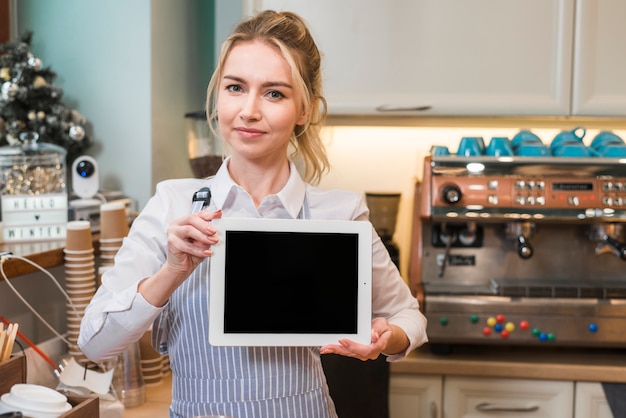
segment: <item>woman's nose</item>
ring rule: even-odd
[[[256,120],[260,119],[260,105],[259,100],[256,96],[252,95],[248,95],[244,101],[243,101],[241,110],[240,115],[243,119],[250,120]]]

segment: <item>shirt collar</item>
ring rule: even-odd
[[[284,187],[276,195],[279,199],[287,211],[294,219],[298,217],[305,202],[306,184],[302,179],[293,161],[290,161],[290,175],[288,180]],[[231,157],[227,157],[222,164],[213,178],[211,184],[211,195],[214,203],[218,209],[222,209],[230,193],[236,192],[235,188],[241,188],[231,178],[227,167]]]

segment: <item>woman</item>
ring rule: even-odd
[[[379,238],[375,236],[373,245],[372,340],[368,346],[345,340],[323,347],[213,347],[208,344],[208,260],[212,247],[220,239],[209,221],[221,217],[254,217],[368,220],[368,210],[361,195],[353,192],[321,190],[302,180],[293,161],[297,158],[304,162],[306,180],[315,183],[328,168],[328,161],[318,132],[326,112],[321,89],[320,54],[304,22],[295,13],[266,11],[239,24],[223,45],[218,65],[208,86],[207,109],[209,122],[216,125],[230,152],[216,175],[208,179],[169,180],[159,183],[155,194],[135,221],[116,258],[114,267],[104,275],[102,283],[86,312],[81,327],[79,346],[91,360],[98,362],[117,354],[142,336],[154,321],[153,333],[156,347],[169,354],[173,377],[170,417],[186,417],[211,414],[238,417],[336,417],[320,361],[320,354],[333,353],[365,360],[376,359],[382,352],[392,361],[400,359],[426,341],[426,321]],[[191,197],[202,187],[210,188],[212,197],[208,209],[191,214]]]

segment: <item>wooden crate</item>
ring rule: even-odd
[[[27,375],[26,362],[26,357],[22,355],[23,356],[15,356],[10,358],[10,359],[0,363],[0,394],[8,393],[14,384],[25,383]]]
[[[26,383],[27,372],[26,368],[27,364],[25,356],[14,356],[8,360],[0,363],[0,394],[8,393],[14,384]],[[99,398],[95,396],[86,398],[69,396],[67,401],[74,407],[69,411],[59,417],[61,418],[99,418]]]
[[[68,402],[73,406],[71,410],[60,416],[59,418],[99,418],[99,398],[95,396],[86,398],[82,397],[78,397],[68,396]]]

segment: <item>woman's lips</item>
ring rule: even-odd
[[[249,137],[249,138],[261,136],[265,132],[263,131],[258,129],[248,128],[235,128],[236,132],[238,132],[241,136],[245,137]]]

